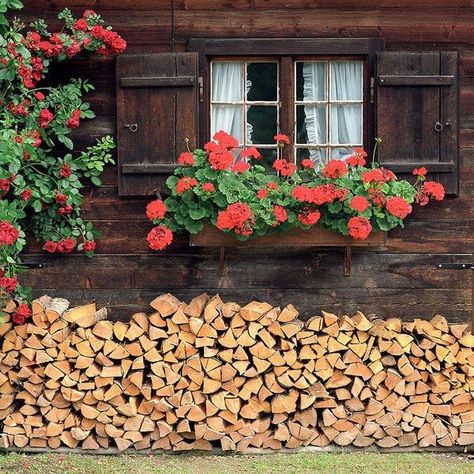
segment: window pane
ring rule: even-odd
[[[212,62],[212,92],[211,96],[213,102],[232,102],[243,101],[243,63],[229,62]]]
[[[249,106],[247,109],[247,131],[246,135],[247,143],[260,144],[273,144],[274,142],[273,138],[277,132],[278,125],[277,122],[277,106]]]
[[[262,156],[262,158],[258,161],[253,161],[253,163],[258,164],[265,167],[267,171],[274,172],[273,168],[273,164],[277,157],[277,150],[273,148],[258,148],[259,151]]]
[[[326,108],[325,104],[321,105],[297,105],[297,117],[296,124],[297,128],[296,133],[296,143],[301,144],[311,143],[312,144],[323,144],[327,142]]]
[[[237,105],[238,106],[226,105],[212,105],[211,128],[211,137],[218,131],[222,130],[233,136],[242,144],[243,142],[243,106]]]
[[[277,64],[275,63],[265,62],[267,63],[249,63],[247,66],[247,101],[277,101]]]
[[[297,148],[296,156],[296,160],[299,165],[303,159],[310,159],[317,165],[327,162],[327,148],[319,148],[315,149],[307,148]]]
[[[362,61],[343,61],[341,62],[331,62],[331,100],[362,100]]]
[[[362,137],[361,114],[362,109],[360,104],[354,105],[331,105],[331,144],[362,144]]]
[[[296,62],[296,96],[298,101],[322,101],[327,100],[326,87],[327,67],[327,63],[323,62]]]
[[[353,153],[355,149],[353,148],[333,148],[331,151],[331,158],[334,159],[339,159],[339,160],[347,158],[349,155],[353,154]]]

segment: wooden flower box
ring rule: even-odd
[[[350,276],[351,268],[351,247],[382,247],[386,245],[387,236],[386,232],[379,232],[372,234],[365,240],[357,240],[331,231],[327,231],[317,227],[308,230],[296,229],[284,234],[275,234],[252,238],[246,241],[241,241],[229,234],[225,233],[214,227],[210,226],[206,226],[202,231],[195,235],[190,235],[190,246],[199,247],[220,247],[221,272],[223,272],[225,265],[225,252],[227,248],[280,248],[337,247],[344,248],[344,276]]]

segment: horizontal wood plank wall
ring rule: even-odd
[[[301,250],[261,252],[238,250],[228,252],[225,271],[221,274],[218,250],[188,248],[186,239],[178,237],[170,249],[160,254],[147,252],[145,238],[150,227],[144,218],[145,199],[118,199],[116,168],[109,168],[105,174],[103,188],[86,190],[85,214],[102,232],[96,257],[91,260],[78,255],[62,258],[45,256],[33,242],[29,247],[27,260],[45,262],[45,268],[31,271],[22,280],[34,286],[36,296],[45,293],[64,296],[77,304],[91,299],[113,308],[112,317],[127,319],[133,311],[144,308],[157,293],[169,291],[186,300],[203,291],[221,293],[223,297],[244,303],[260,298],[275,304],[295,303],[307,318],[322,309],[352,313],[357,309],[384,317],[399,316],[408,319],[442,313],[452,322],[468,321],[471,309],[471,276],[468,271],[436,270],[437,263],[471,261],[474,247],[474,29],[474,11],[471,0],[454,0],[448,3],[442,0],[395,1],[391,0],[214,0],[175,0],[175,49],[184,51],[189,37],[385,37],[387,50],[430,50],[447,49],[459,51],[461,67],[460,150],[460,196],[414,211],[405,228],[389,233],[388,250],[384,252],[354,251],[351,277],[342,277],[342,255],[339,251]],[[129,42],[129,52],[171,51],[172,38],[170,0],[47,0],[27,0],[21,16],[26,23],[38,17],[57,25],[56,14],[65,6],[77,13],[92,7]],[[77,146],[86,146],[104,134],[115,134],[115,61],[78,58],[54,71],[57,78],[90,77],[97,89],[87,96],[98,117],[80,127],[74,134]]]

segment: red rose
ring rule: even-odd
[[[385,206],[392,216],[398,217],[401,219],[403,219],[410,214],[412,208],[403,198],[396,196],[392,196],[386,202]]]
[[[274,215],[276,220],[278,223],[282,223],[286,221],[288,217],[287,211],[281,206],[279,205],[274,205],[273,210]]]
[[[210,193],[215,192],[215,188],[212,182],[207,182],[202,185],[202,189],[204,192],[208,192]]]
[[[268,191],[265,189],[259,189],[256,195],[258,199],[263,199],[267,197],[268,195]]]
[[[69,164],[65,163],[64,163],[59,173],[62,178],[69,178],[71,175],[71,168]]]
[[[0,190],[4,193],[6,194],[9,190],[10,186],[10,180],[8,179],[0,179]]]
[[[59,214],[64,215],[70,214],[73,210],[73,207],[69,205],[65,205],[67,206],[61,207],[58,210],[58,212]]]
[[[70,129],[73,129],[78,127],[80,123],[80,116],[81,112],[79,109],[75,109],[72,113],[70,117],[66,122],[66,126]]]
[[[364,212],[370,205],[367,199],[363,196],[354,196],[349,204],[349,207],[354,210],[358,212]]]
[[[284,134],[278,133],[280,134],[276,134],[273,138],[275,142],[279,145],[288,144],[290,143],[290,140],[288,136]]]
[[[32,190],[28,188],[21,192],[20,197],[23,201],[27,201],[31,198],[32,194]]]
[[[61,205],[62,205],[66,204],[67,200],[67,196],[61,193],[57,193],[55,197],[55,202]]]
[[[88,9],[83,12],[83,18],[88,18],[88,17],[97,15],[95,11],[90,9]]]
[[[61,240],[58,244],[57,249],[59,253],[70,253],[75,248],[76,244],[75,240],[71,238]]]
[[[72,29],[82,31],[86,31],[88,27],[87,23],[85,19],[82,18],[78,20],[73,24]]]
[[[414,168],[412,172],[414,176],[425,176],[427,173],[428,172],[426,168],[424,167],[420,167],[422,168]]]
[[[167,210],[167,206],[165,204],[162,200],[157,199],[157,200],[151,202],[147,205],[146,209],[146,213],[147,217],[151,220],[158,219],[160,220],[163,219]]]
[[[340,160],[330,160],[325,166],[322,171],[323,177],[334,179],[345,176],[348,172],[347,166],[345,162]]]
[[[31,316],[31,311],[27,304],[23,303],[21,303],[17,308],[16,312],[17,314],[22,316],[25,318],[27,318]]]
[[[248,163],[241,161],[232,166],[230,169],[233,172],[239,173],[243,173],[249,170],[250,169],[250,165]]]
[[[243,149],[240,154],[242,158],[252,158],[258,160],[261,158],[261,155],[259,151],[254,147],[250,147],[246,149]]]
[[[14,313],[12,318],[14,323],[18,325],[22,325],[25,323],[26,319],[26,317],[20,314],[16,313]]]
[[[307,158],[305,159],[303,159],[301,163],[302,167],[306,169],[314,169],[315,165],[313,161],[311,159]]]
[[[48,109],[43,109],[40,111],[39,118],[39,126],[44,129],[48,127],[51,121],[53,120],[54,116]]]
[[[73,41],[73,43],[66,48],[66,55],[70,58],[74,57],[76,55],[81,51],[81,47],[79,43],[77,41]]]
[[[194,158],[192,153],[188,152],[185,152],[181,153],[178,159],[178,163],[183,166],[193,166],[194,164]]]
[[[297,168],[294,164],[287,161],[283,159],[276,159],[273,164],[273,168],[277,171],[284,177],[288,177],[295,173]]]
[[[147,239],[149,246],[152,250],[162,250],[172,243],[173,237],[172,231],[166,226],[161,225],[152,229],[149,233]]]
[[[51,240],[47,240],[44,245],[44,249],[49,253],[55,253],[57,249],[57,243]]]
[[[2,221],[0,224],[0,245],[11,245],[16,242],[19,236],[19,232],[17,228],[7,221]]]
[[[96,242],[94,241],[84,241],[83,248],[85,252],[92,252],[95,250],[96,246]]]
[[[45,97],[43,93],[38,91],[34,94],[36,99],[40,101],[44,100],[45,98]]]
[[[355,239],[359,239],[363,240],[367,238],[372,230],[372,227],[369,220],[364,217],[351,217],[348,222],[348,228],[350,236]]]

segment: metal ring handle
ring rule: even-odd
[[[124,127],[127,128],[133,133],[137,132],[138,128],[138,124],[136,123],[132,123],[134,124],[125,124]]]
[[[443,124],[439,122],[436,122],[434,128],[436,132],[440,132],[443,128]]]

